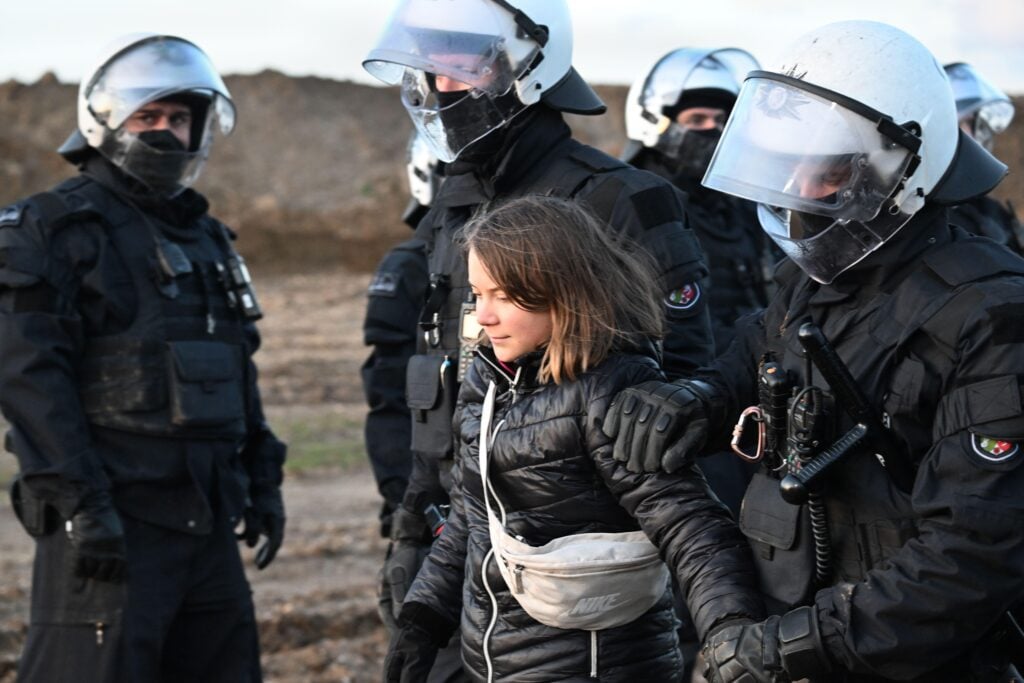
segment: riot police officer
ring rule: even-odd
[[[415,574],[425,553],[422,522],[407,528],[407,519],[399,515],[398,525],[394,525],[394,514],[400,507],[412,466],[411,442],[411,416],[405,401],[405,376],[409,358],[415,353],[419,313],[426,296],[428,276],[425,242],[414,238],[399,243],[385,255],[371,279],[364,325],[364,343],[374,348],[362,368],[362,381],[369,408],[365,426],[366,449],[383,502],[380,515],[382,537],[397,539],[411,533],[413,543],[391,543],[386,561],[389,571],[382,569],[378,591],[379,614],[390,633],[395,631],[395,620],[408,584],[406,576]],[[440,185],[442,165],[415,131],[407,148],[406,168],[411,198],[402,219],[413,229],[426,213]],[[454,646],[442,656],[432,671],[430,681],[442,682],[461,675],[461,657]]]
[[[946,76],[928,50],[910,36],[885,24],[855,21],[827,25],[798,39],[774,68],[748,75],[704,183],[758,202],[761,225],[791,259],[777,269],[778,293],[764,312],[745,319],[730,350],[688,380],[642,385],[620,394],[604,428],[617,436],[616,456],[635,469],[674,469],[707,446],[727,440],[729,427],[740,418],[736,450],[763,463],[746,494],[739,523],[754,550],[761,586],[776,615],[761,623],[733,623],[710,635],[703,649],[709,681],[879,681],[1006,680],[1008,646],[1005,610],[1024,596],[1022,512],[1024,415],[1020,400],[1024,353],[1016,314],[1024,307],[1024,262],[1001,246],[950,226],[945,206],[987,193],[1007,169],[960,129]]]
[[[989,151],[993,151],[995,136],[1005,131],[1012,120],[1015,108],[1009,97],[981,76],[973,66],[960,62],[948,64],[944,67],[952,86],[961,128]],[[1024,229],[1012,204],[1000,202],[986,195],[971,200],[955,207],[951,213],[951,222],[973,233],[985,236],[1007,245],[1018,253],[1024,252]]]
[[[415,349],[419,311],[425,299],[428,277],[424,242],[414,238],[400,243],[388,251],[373,274],[367,291],[368,301],[363,327],[364,344],[374,348],[360,370],[369,409],[365,426],[367,452],[383,502],[381,513],[381,530],[384,537],[390,536],[392,514],[400,505],[408,479],[412,460],[409,449],[411,422],[404,396],[406,366]],[[414,131],[407,148],[406,168],[411,196],[402,220],[413,229],[427,212],[440,183],[439,162],[419,136]]]
[[[79,88],[77,129],[58,152],[81,170],[80,175],[4,209],[0,224],[0,405],[10,425],[7,442],[21,466],[12,501],[24,526],[36,540],[29,632],[18,672],[24,681],[261,680],[254,608],[235,536],[236,523],[244,523],[241,535],[251,547],[266,537],[255,557],[259,569],[271,563],[283,539],[285,516],[280,489],[285,448],[264,421],[252,357],[260,342],[254,323],[261,315],[244,263],[231,246],[233,233],[207,214],[208,202],[190,187],[206,160],[214,133],[232,131],[235,109],[227,89],[204,52],[188,40],[168,35],[135,34],[114,42]]]
[[[625,105],[626,132],[629,142],[621,157],[631,165],[658,174],[686,192],[689,224],[701,241],[710,269],[709,305],[716,347],[721,352],[732,341],[736,320],[767,305],[771,275],[775,262],[781,258],[758,224],[754,203],[700,185],[746,73],[760,66],[752,55],[738,48],[703,49],[685,48],[672,51],[657,60],[631,87]]]
[[[664,350],[664,365],[669,374],[677,377],[711,357],[712,344],[703,289],[706,270],[698,242],[685,223],[684,197],[669,184],[575,141],[563,119],[563,112],[593,115],[604,112],[604,104],[571,66],[572,30],[565,0],[452,0],[441,13],[430,0],[399,1],[380,39],[363,64],[372,75],[401,87],[402,100],[419,131],[446,165],[444,183],[416,233],[426,243],[431,284],[421,316],[418,353],[410,359],[406,389],[407,403],[413,414],[413,474],[395,522],[422,528],[421,544],[431,536],[423,514],[447,502],[446,481],[452,460],[452,415],[462,371],[470,360],[477,333],[464,260],[455,241],[461,226],[477,211],[495,202],[534,192],[575,198],[588,204],[614,230],[641,244],[656,260],[665,293],[664,305],[669,334]],[[440,616],[433,638],[446,638],[457,629],[458,611]],[[422,606],[403,606],[400,617]]]

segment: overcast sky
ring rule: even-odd
[[[293,75],[312,75],[369,82],[359,63],[374,41],[393,4],[388,0],[252,0],[230,3],[223,0],[174,0],[158,3],[117,0],[0,0],[0,81],[12,78],[30,83],[47,71],[54,71],[62,81],[79,81],[99,48],[118,34],[139,31],[169,32],[189,38],[205,49],[223,74],[254,73],[269,67]],[[1010,94],[1024,94],[1024,0],[673,0],[569,0],[574,18],[576,67],[593,83],[629,83],[661,54],[680,46],[741,46],[769,65],[781,47],[805,31],[827,22],[845,19],[870,19],[894,24],[916,36],[943,62],[968,61]]]

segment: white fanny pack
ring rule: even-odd
[[[479,446],[479,458],[490,537],[498,567],[513,596],[527,613],[541,624],[564,629],[600,630],[628,624],[649,610],[664,594],[668,587],[670,575],[656,548],[642,531],[575,534],[555,539],[541,546],[533,546],[506,532],[506,511],[488,481],[488,450],[502,423],[491,433],[496,387],[491,381],[483,405]],[[501,519],[491,509],[490,498],[496,503]]]

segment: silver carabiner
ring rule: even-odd
[[[734,453],[749,462],[758,462],[763,458],[766,440],[766,429],[764,416],[759,406],[751,406],[743,410],[733,430],[730,446]],[[748,453],[739,445],[748,420],[753,420],[757,425],[757,448],[753,454]]]

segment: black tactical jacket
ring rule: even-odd
[[[717,354],[724,352],[735,335],[735,327],[738,320],[765,307],[772,295],[772,271],[782,255],[759,225],[755,203],[705,188],[698,182],[675,173],[662,163],[657,152],[646,148],[628,161],[635,167],[652,172],[670,181],[687,194],[687,222],[699,239],[709,267],[709,281],[708,302]]]
[[[798,387],[810,382],[828,389],[818,370],[809,377],[796,332],[804,321],[813,321],[823,330],[900,447],[885,460],[910,462],[913,484],[903,491],[869,450],[860,448],[830,470],[823,487],[834,572],[827,586],[819,590],[812,584],[814,553],[805,507],[791,506],[778,495],[778,474],[763,470],[746,494],[740,524],[751,541],[763,590],[781,611],[798,604],[816,604],[827,650],[838,667],[853,674],[835,674],[826,680],[877,681],[887,680],[962,681],[998,660],[984,643],[986,635],[1009,606],[1024,600],[1024,452],[1024,413],[1021,402],[1024,355],[1021,316],[1024,312],[1024,262],[1000,246],[948,226],[945,212],[926,208],[884,247],[828,286],[815,283],[788,261],[778,271],[779,294],[764,313],[746,320],[731,351],[697,374],[724,394],[728,416],[758,402],[755,382],[759,365],[767,360],[781,364]],[[832,439],[853,425],[841,412]]]
[[[371,354],[361,368],[363,387],[369,409],[365,426],[366,449],[387,512],[394,510],[401,502],[412,465],[410,448],[411,432],[410,413],[405,401],[405,383],[408,360],[415,352],[418,329],[417,323],[429,280],[423,241],[411,239],[397,245],[385,255],[371,279],[363,328],[364,344],[373,348]]]
[[[233,254],[227,229],[206,214],[207,201],[189,189],[171,201],[152,201],[106,160],[94,155],[81,175],[4,210],[0,225],[0,405],[11,427],[7,445],[18,457],[24,484],[69,517],[87,492],[109,490],[120,513],[188,533],[209,533],[215,511],[232,518],[240,514],[250,487],[278,487],[285,449],[265,424],[251,357],[260,344],[256,329],[231,305],[219,269]]]
[[[520,608],[488,553],[491,548],[479,466],[478,444],[482,403],[490,380],[498,386],[493,424],[503,423],[491,446],[489,479],[507,514],[507,530],[534,546],[574,533],[645,530],[683,587],[700,635],[722,620],[732,617],[758,618],[763,607],[754,587],[748,548],[722,505],[712,498],[696,467],[676,474],[632,474],[611,457],[611,441],[600,429],[607,405],[620,389],[662,376],[653,359],[635,354],[614,355],[573,382],[537,384],[538,353],[529,355],[516,364],[523,369],[516,378],[498,366],[489,349],[482,347],[462,386],[456,417],[459,451],[454,468],[451,515],[406,598],[406,607],[415,612],[416,602],[453,625],[461,621],[464,663],[473,680],[486,680],[485,650],[492,660],[496,680],[550,681],[583,680],[595,669],[601,681],[677,681],[682,672],[670,591],[645,615],[625,626],[597,632],[595,649],[588,631],[555,629],[536,622]],[[497,605],[497,622],[486,639],[485,633],[495,611],[483,577],[484,573]]]
[[[636,242],[655,259],[664,291],[667,331],[662,364],[668,377],[681,377],[709,360],[714,355],[706,298],[701,295],[707,271],[698,241],[686,224],[683,195],[658,176],[637,170],[573,139],[560,113],[539,105],[521,116],[505,134],[510,143],[489,162],[469,168],[459,161],[446,167],[447,176],[429,212],[417,228],[416,236],[426,243],[431,281],[437,285],[428,302],[423,321],[426,325],[419,352],[410,362],[406,393],[413,416],[412,447],[416,458],[404,506],[418,513],[426,503],[442,501],[445,496],[438,471],[440,462],[452,456],[451,418],[458,386],[456,371],[470,359],[459,357],[459,329],[464,303],[471,300],[464,257],[456,241],[460,230],[472,215],[491,203],[534,193],[578,198],[614,229]]]
[[[1024,251],[1024,226],[1017,217],[1013,206],[1008,202],[1004,204],[988,196],[982,196],[953,208],[950,213],[950,222],[974,234],[984,236],[1008,247],[1020,255]]]

